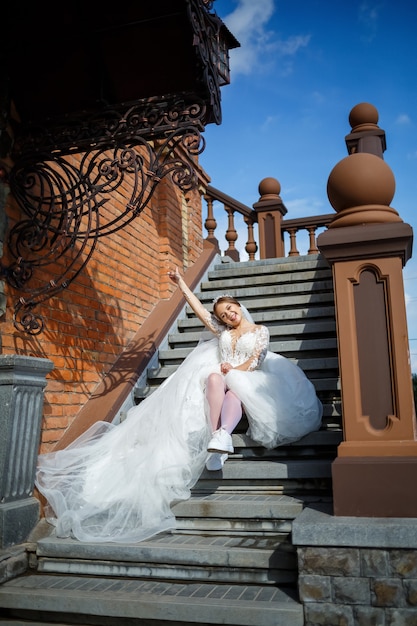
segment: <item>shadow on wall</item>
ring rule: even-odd
[[[97,276],[88,272],[94,268],[86,266],[77,279],[77,283],[73,283],[56,297],[39,306],[38,313],[45,316],[45,328],[41,334],[33,336],[15,330],[13,340],[16,353],[51,359],[54,363],[54,369],[47,379],[63,382],[62,391],[73,391],[80,395],[85,394],[89,395],[94,387],[110,369],[128,342],[133,332],[126,328],[126,317],[115,294],[105,294],[96,290]],[[139,296],[135,305],[138,311],[142,307]]]
[[[133,351],[128,348],[140,321],[139,317],[132,321],[133,315],[123,310],[123,304],[117,296],[117,287],[110,287],[112,281],[121,285],[124,277],[116,275],[109,266],[101,265],[98,258],[82,269],[76,280],[56,296],[37,307],[36,312],[45,317],[44,331],[38,335],[31,335],[15,329],[10,321],[4,324],[3,335],[3,350],[21,355],[48,358],[55,365],[47,377],[44,401],[45,429],[66,429],[88,399],[93,397],[100,383],[105,380],[105,395],[136,370]],[[138,312],[144,308],[139,289],[135,295],[128,291],[131,306]],[[21,294],[7,286],[8,291],[14,302]],[[117,376],[108,374],[119,358]],[[112,250],[103,245],[103,255],[112,255]],[[151,337],[147,343],[153,342]]]

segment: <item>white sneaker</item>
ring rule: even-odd
[[[224,464],[228,457],[228,454],[211,453],[208,458],[206,462],[206,466],[207,470],[212,471],[217,471],[222,469]]]
[[[233,453],[234,449],[231,436],[223,427],[214,432],[212,438],[209,443],[207,448],[208,452],[225,453]]]

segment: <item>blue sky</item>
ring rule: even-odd
[[[215,187],[249,206],[259,200],[258,183],[270,175],[281,183],[281,197],[288,210],[287,219],[334,212],[326,193],[328,177],[334,166],[347,155],[345,137],[351,130],[348,119],[351,109],[360,102],[372,103],[379,111],[379,126],[386,132],[387,146],[384,159],[393,171],[396,182],[396,192],[391,205],[415,231],[417,223],[417,11],[417,5],[407,0],[337,0],[215,0],[213,8],[240,42],[242,47],[230,52],[231,84],[222,88],[222,125],[208,125],[204,134],[207,144],[200,160]],[[417,240],[412,255],[404,270],[404,279],[412,371],[417,373]],[[244,229],[235,247],[243,249],[246,242],[246,233]],[[218,237],[222,247],[224,242],[219,223]],[[221,210],[216,208],[217,221]]]

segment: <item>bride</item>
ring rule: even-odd
[[[190,490],[199,478],[205,466],[209,471],[220,470],[233,449],[232,434],[244,411],[249,423],[248,436],[265,447],[273,448],[296,440],[321,427],[322,407],[312,384],[298,366],[282,356],[269,351],[269,332],[266,326],[254,324],[247,310],[232,296],[221,296],[213,302],[213,313],[209,312],[187,286],[177,268],[167,274],[180,289],[194,312],[213,335],[211,340],[201,341],[174,373],[153,393],[139,405],[132,408],[124,421],[117,425],[99,421],[65,449],[39,456],[36,479],[36,486],[46,499],[45,515],[59,537],[73,537],[81,541],[100,542],[138,542],[177,526],[171,507],[173,503],[190,498]]]

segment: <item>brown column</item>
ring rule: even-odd
[[[285,255],[283,238],[281,230],[282,217],[288,212],[280,197],[281,186],[279,182],[274,178],[269,177],[262,180],[259,185],[260,198],[258,202],[252,205],[257,214],[259,238],[259,249],[260,259],[283,257]]]
[[[334,280],[342,401],[344,438],[332,467],[334,507],[334,515],[374,517],[417,517],[417,501],[409,487],[417,483],[417,453],[416,426],[409,352],[402,269],[411,255],[413,233],[411,227],[403,222],[396,211],[389,205],[394,195],[395,183],[391,170],[379,156],[363,153],[352,153],[333,168],[328,181],[328,197],[337,214],[327,230],[318,237],[318,248],[332,266]]]

